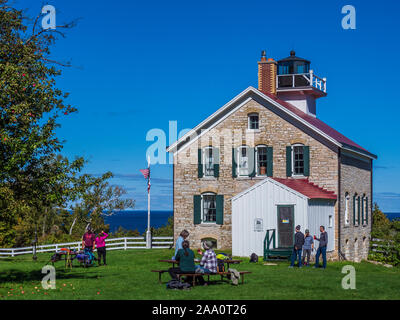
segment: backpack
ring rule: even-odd
[[[252,253],[250,257],[250,262],[258,262],[258,255],[254,253]]]
[[[186,289],[190,288],[190,284],[188,283],[183,283],[177,280],[171,280],[167,283],[166,288],[169,289]]]
[[[51,262],[53,263],[58,261],[61,260],[61,255],[59,253],[55,253],[51,258]]]
[[[224,272],[225,270],[224,260],[218,259],[217,260],[217,271],[220,272]]]

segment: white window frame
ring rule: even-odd
[[[304,160],[304,149],[305,145],[303,144],[297,143],[299,144],[293,144],[291,147],[291,155],[292,159],[291,163],[292,167],[292,176],[299,177],[304,177],[304,169],[305,165]],[[303,147],[303,174],[296,174],[295,171],[295,163],[294,148],[297,147]]]
[[[358,226],[361,224],[360,223],[358,216],[359,218],[359,213],[358,200],[359,196],[356,192],[354,199],[355,199],[353,204],[354,206],[354,212],[355,218],[354,216],[355,224],[353,225]]]
[[[345,225],[348,226],[350,225],[349,213],[349,209],[350,197],[349,193],[346,193],[345,196]]]
[[[367,204],[366,194],[363,194],[361,206],[362,206],[363,210],[362,225],[365,226],[367,225],[366,220],[366,202]]]
[[[216,208],[217,200],[216,198],[217,194],[215,193],[210,192],[206,192],[202,194],[201,195],[201,223],[204,224],[216,224],[217,219],[217,215]],[[204,221],[204,196],[208,196],[211,195],[215,197],[215,222],[213,221]]]
[[[203,173],[204,177],[214,177],[215,172],[214,171],[215,158],[214,151],[212,146],[207,146],[209,147],[204,147],[202,151],[203,170]],[[206,153],[210,148],[212,151],[212,159],[213,159],[212,164],[213,168],[212,171],[213,173],[211,175],[207,174],[206,167]]]
[[[259,113],[250,113],[247,115],[248,119],[248,125],[247,129],[253,131],[257,131],[261,129],[259,129],[260,127],[260,118]],[[257,116],[258,120],[257,122],[258,126],[258,128],[251,128],[250,125],[251,124],[250,117],[252,116]]]
[[[333,227],[333,215],[329,215],[328,218],[328,227],[331,228]]]
[[[237,176],[240,177],[248,177],[249,175],[249,147],[247,146],[241,146],[237,148]],[[245,174],[241,174],[240,169],[240,160],[242,156],[242,152],[240,151],[244,148],[246,149],[247,161],[247,173]]]
[[[259,162],[258,157],[258,148],[264,148],[266,149],[267,163],[267,167],[268,165],[268,159],[267,146],[265,145],[257,145],[255,148],[255,158],[256,156],[255,162],[256,176],[259,177],[263,177],[267,176],[267,168],[266,166],[266,171],[265,175],[260,175],[258,172],[258,166]]]

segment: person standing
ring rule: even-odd
[[[300,269],[302,266],[301,259],[302,249],[304,242],[304,234],[300,231],[301,227],[299,224],[297,227],[296,225],[295,241],[292,253],[290,268],[294,267],[294,264],[297,258],[298,262],[298,265]]]
[[[82,248],[84,249],[84,253],[86,254],[93,253],[93,252],[95,248],[95,235],[92,230],[91,227],[88,227],[82,238]]]
[[[189,241],[186,240],[182,242],[182,249],[179,249],[175,257],[175,258],[179,263],[179,267],[170,268],[169,267],[168,272],[173,280],[178,280],[178,274],[185,273],[195,273],[194,252],[188,247],[190,246]]]
[[[103,258],[103,263],[105,267],[106,265],[106,247],[105,240],[108,236],[109,235],[102,230],[100,234],[98,234],[95,240],[96,244],[97,251],[98,257],[98,263],[100,267],[101,265],[101,258]]]
[[[322,266],[325,270],[327,261],[326,260],[326,253],[328,241],[328,235],[326,231],[324,226],[320,226],[320,230],[321,234],[320,233],[320,238],[316,238],[314,235],[314,239],[318,241],[319,241],[319,246],[317,250],[315,268],[319,268],[320,267],[319,262],[319,257],[322,253],[323,262],[323,266]]]
[[[307,266],[309,266],[310,260],[311,251],[312,251],[314,247],[314,244],[313,237],[309,234],[309,230],[307,228],[305,231],[305,237],[304,241],[303,250],[302,264]],[[306,265],[305,263],[305,259],[307,255],[307,260]]]
[[[183,248],[182,245],[185,240],[186,240],[189,235],[189,232],[187,230],[183,230],[180,234],[176,242],[175,248],[175,252],[173,258],[172,256],[172,260],[175,260],[176,258],[176,256],[179,250]]]

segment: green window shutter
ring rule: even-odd
[[[291,146],[287,146],[286,149],[286,173],[287,177],[291,177],[292,175],[292,148]]]
[[[201,195],[194,195],[194,224],[200,224],[201,222]]]
[[[220,164],[219,149],[217,148],[213,148],[214,167],[214,177],[219,177],[219,170]]]
[[[224,211],[224,196],[222,195],[216,195],[216,223],[220,225],[223,225]]]
[[[267,147],[267,176],[272,177],[273,175],[273,147]]]
[[[198,178],[202,178],[203,176],[203,172],[202,155],[202,149],[198,149]]]
[[[353,225],[357,224],[356,223],[355,209],[356,207],[356,197],[354,194],[353,199]]]
[[[304,171],[304,176],[309,176],[310,171],[309,168],[310,168],[309,164],[310,160],[309,153],[309,146],[305,146],[303,147]]]
[[[366,225],[368,225],[368,197],[366,197],[365,202],[366,200],[365,207],[365,215]]]
[[[358,210],[357,214],[358,218],[358,225],[360,225],[360,196],[358,196],[357,201]],[[362,225],[362,220],[361,223]]]
[[[237,177],[237,164],[236,160],[237,156],[237,150],[234,148],[232,148],[232,176],[233,178]]]
[[[255,152],[255,148],[248,148],[248,162],[249,177],[255,177],[256,173],[255,156],[256,158]]]

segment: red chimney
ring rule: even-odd
[[[267,61],[266,55],[266,51],[263,50],[261,54],[261,61],[258,62],[258,90],[265,93],[276,95],[277,63],[274,59],[270,58]]]

